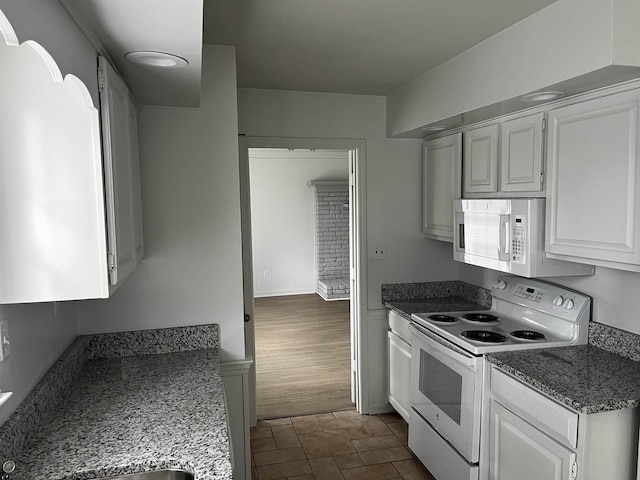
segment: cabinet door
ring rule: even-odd
[[[134,270],[143,253],[140,190],[139,157],[138,158],[136,109],[126,86],[106,60],[100,57],[100,90],[104,154],[109,265],[111,285],[117,285]]]
[[[569,255],[576,261],[608,265],[615,261],[620,268],[637,269],[640,264],[640,225],[638,221],[640,210],[640,177],[638,141],[639,135],[640,91],[634,90],[603,97],[549,111],[549,126],[547,152],[548,173],[546,231],[546,249],[550,254]]]
[[[539,192],[543,190],[542,172],[543,166],[543,130],[544,112],[536,114],[518,118],[503,122],[500,126],[501,133],[500,164],[501,177],[500,192]]]
[[[411,345],[406,342],[393,332],[388,331],[389,349],[389,402],[408,423],[409,421],[410,399],[411,361]]]
[[[497,193],[498,140],[498,126],[495,124],[470,130],[464,133],[464,155],[463,159],[464,193]]]
[[[575,453],[561,445],[509,411],[497,402],[491,401],[490,414],[490,453],[489,476],[490,480],[566,480],[573,478],[570,473],[577,469]]]
[[[46,302],[108,297],[103,179],[100,145],[99,114],[85,85],[73,75],[63,77],[53,58],[38,44],[30,41],[14,45],[7,41],[13,35],[0,36],[0,193],[0,303]]]
[[[426,237],[453,242],[453,199],[460,198],[460,169],[462,140],[461,133],[427,141],[423,145],[423,231]]]

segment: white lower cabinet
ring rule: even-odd
[[[388,332],[388,342],[389,402],[393,407],[404,419],[407,423],[409,422],[410,398],[411,360],[412,356],[411,351],[411,339],[409,327],[410,322],[392,311],[389,311],[388,316],[390,330]]]
[[[497,402],[491,401],[491,410],[491,479],[500,480],[556,480],[574,478],[571,471],[577,471],[576,454],[560,444],[505,408]]]
[[[488,453],[487,477],[491,480],[600,480],[605,479],[636,480],[636,460],[638,433],[636,408],[631,408],[587,414],[580,413],[568,408],[509,375],[496,366],[492,366],[490,381],[490,403]]]

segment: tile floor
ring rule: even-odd
[[[434,480],[415,459],[407,447],[407,425],[398,414],[362,415],[353,410],[339,412],[259,421],[256,427],[251,429],[252,467],[252,480]]]

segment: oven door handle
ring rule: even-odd
[[[417,333],[413,334],[419,336],[421,342],[427,343],[430,348],[434,350],[434,353],[439,354],[440,359],[448,359],[464,365],[472,370],[477,371],[478,365],[480,359],[469,354],[465,354],[441,344],[435,340],[431,338],[427,332],[427,330],[412,322],[411,326]]]

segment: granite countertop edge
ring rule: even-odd
[[[583,414],[592,414],[640,406],[640,364],[592,345],[577,345],[573,346],[521,351],[491,353],[485,356],[486,360],[527,385],[537,390],[561,404]],[[589,357],[598,357],[597,365],[589,366]],[[558,362],[549,361],[551,355],[560,358]],[[575,363],[570,363],[567,359],[576,359]]]
[[[18,465],[11,480],[83,480],[166,469],[186,470],[195,474],[196,480],[219,480],[232,478],[226,414],[222,382],[219,372],[217,324],[77,337],[0,430],[0,449],[2,460],[11,459]]]

